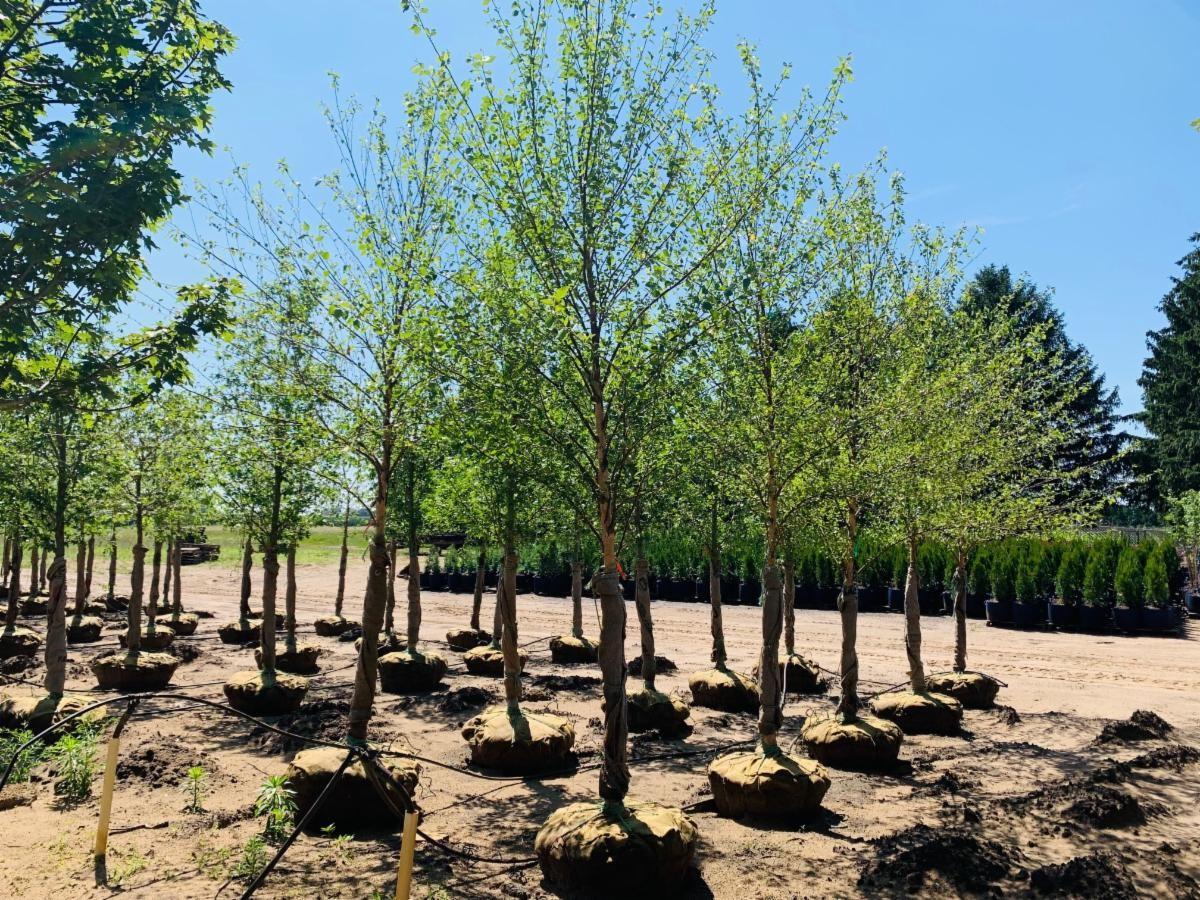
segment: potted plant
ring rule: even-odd
[[[1175,630],[1178,626],[1175,608],[1171,604],[1170,582],[1164,555],[1155,548],[1147,557],[1143,579],[1143,597],[1142,626],[1150,630],[1163,632]],[[1174,549],[1172,545],[1171,550],[1174,556]]]
[[[460,570],[460,556],[456,545],[451,545],[447,550],[445,557],[445,565],[448,591],[455,593],[469,591],[472,587],[467,584]]]
[[[1079,610],[1083,597],[1083,587],[1088,555],[1086,545],[1075,541],[1067,547],[1061,555],[1055,582],[1055,595],[1058,602],[1051,602],[1048,610],[1050,623],[1057,628],[1073,628],[1079,625]]]
[[[808,548],[800,553],[796,568],[796,586],[795,607],[802,609],[817,609],[819,605],[819,579],[817,569],[817,555],[815,549]]]
[[[1100,540],[1093,543],[1088,550],[1082,595],[1084,605],[1079,608],[1079,623],[1081,628],[1092,630],[1102,630],[1110,624],[1113,586],[1115,574],[1115,557],[1120,551],[1120,545],[1110,540]]]
[[[442,566],[441,556],[439,547],[434,549],[429,559],[429,590],[434,591],[445,591],[447,588],[447,578]]]
[[[1013,623],[1013,609],[1015,598],[1015,562],[1011,549],[1002,548],[992,557],[990,575],[992,595],[986,602],[986,615],[990,625],[1007,625]]]
[[[974,555],[968,570],[966,604],[966,614],[968,618],[979,619],[986,619],[986,599],[991,590],[990,577],[990,560],[988,548],[980,548]]]
[[[1144,604],[1144,573],[1147,553],[1145,544],[1130,544],[1122,550],[1116,567],[1115,582],[1118,604],[1113,611],[1114,624],[1122,631],[1128,632],[1137,630],[1142,625],[1142,608]]]
[[[1013,624],[1022,627],[1030,627],[1044,623],[1046,616],[1045,602],[1039,599],[1037,576],[1042,549],[1036,544],[1026,544],[1019,556],[1016,567],[1015,592],[1015,602],[1013,606]]]
[[[891,562],[876,552],[859,571],[859,584],[856,590],[859,612],[872,612],[884,609],[886,597],[886,588],[887,578],[885,563]]]
[[[752,555],[748,553],[742,559],[742,577],[737,595],[739,604],[746,605],[757,605],[761,596],[762,588],[758,575],[758,567]]]
[[[943,595],[944,589],[944,574],[946,566],[945,554],[939,544],[921,544],[917,556],[917,570],[919,579],[918,600],[921,616],[938,616],[944,613]]]

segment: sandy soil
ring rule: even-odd
[[[694,808],[702,839],[685,897],[966,896],[1039,893],[1080,896],[1200,896],[1200,863],[1190,851],[1200,816],[1200,682],[1200,647],[1195,639],[1128,638],[998,630],[970,622],[971,666],[1005,681],[997,711],[967,712],[962,737],[907,737],[895,772],[871,775],[831,771],[833,783],[818,821],[784,827],[720,819],[707,803],[706,753],[661,758],[671,752],[712,750],[755,735],[754,717],[693,709],[694,734],[683,741],[636,737],[632,744],[634,795]],[[7,897],[232,897],[245,887],[229,873],[245,842],[262,828],[249,809],[264,776],[281,772],[298,747],[217,713],[159,705],[140,710],[126,732],[114,809],[107,889],[94,887],[91,847],[98,806],[95,798],[73,807],[58,804],[44,769],[35,803],[0,812],[0,895]],[[462,849],[497,857],[529,857],[538,826],[558,805],[594,796],[601,729],[595,667],[557,667],[537,642],[524,678],[528,709],[553,710],[574,720],[581,772],[544,782],[485,782],[465,772],[426,766],[419,791],[427,831]],[[392,896],[398,840],[396,835],[363,833],[343,842],[321,834],[302,836],[257,896],[311,898]],[[499,697],[499,682],[466,674],[456,655],[441,647],[452,665],[443,690],[421,698],[380,695],[372,731],[377,739],[461,767],[468,758],[458,729],[481,705],[476,687]],[[200,654],[177,671],[174,691],[219,700],[228,673],[253,667],[253,651],[220,645],[215,626],[235,616],[238,574],[213,565],[183,571],[187,607],[214,613],[189,642]],[[556,897],[536,867],[480,864],[451,858],[422,842],[417,851],[416,897]],[[302,711],[282,725],[339,739],[353,672],[353,644],[314,637],[326,653]],[[709,643],[707,606],[655,602],[658,651],[678,663],[679,671],[659,676],[659,689],[685,694],[687,673],[707,666]],[[877,690],[905,678],[901,616],[871,613],[860,618],[859,643],[864,691]],[[830,669],[837,663],[838,623],[833,612],[798,611],[797,648]],[[569,602],[523,595],[519,599],[522,643],[545,639],[569,627]],[[750,670],[761,630],[759,610],[732,606],[724,613],[731,667]],[[325,565],[299,569],[299,618],[304,624],[330,611],[337,571]],[[424,636],[441,641],[448,628],[465,626],[470,597],[435,592],[424,596]],[[1150,709],[1175,727],[1162,738],[1097,741],[1104,725]],[[948,618],[925,621],[925,660],[930,671],[944,671],[951,660],[952,632]],[[114,630],[98,645],[72,648],[70,689],[91,691],[88,659],[117,645]],[[184,772],[197,763],[209,772],[203,814],[184,813]],[[831,696],[790,701],[782,744],[790,745],[806,712],[831,708]],[[347,614],[357,615],[366,568],[351,572]],[[629,656],[637,654],[635,614],[630,603]],[[589,599],[585,627],[594,637],[598,625]],[[10,683],[9,693],[33,693],[36,688]],[[40,680],[40,666],[18,677]]]

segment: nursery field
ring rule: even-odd
[[[705,766],[719,748],[756,737],[755,716],[692,708],[693,733],[685,739],[632,736],[632,796],[684,806],[701,832],[695,864],[683,886],[684,897],[835,897],[920,893],[930,896],[1037,893],[1116,897],[1200,895],[1200,861],[1190,852],[1200,817],[1194,801],[1200,783],[1200,644],[1189,628],[1181,639],[1008,631],[969,620],[972,667],[1004,681],[996,710],[966,712],[961,737],[907,736],[896,769],[875,775],[829,770],[832,782],[818,820],[778,826],[719,818],[712,809]],[[158,699],[140,708],[125,731],[114,802],[106,888],[94,888],[92,851],[101,758],[89,799],[71,805],[56,798],[47,766],[37,767],[20,803],[0,812],[0,897],[108,897],[237,897],[246,886],[237,869],[275,851],[254,841],[264,827],[251,808],[265,778],[281,774],[299,747],[286,738],[211,710],[183,709]],[[531,653],[523,679],[527,712],[553,711],[574,723],[578,769],[563,777],[485,782],[469,771],[461,724],[502,696],[500,680],[466,675],[459,655],[443,648],[451,668],[440,689],[420,696],[378,695],[372,737],[444,765],[424,764],[417,793],[425,833],[473,856],[516,861],[531,857],[534,836],[553,809],[594,796],[602,734],[598,667],[552,665],[544,642],[569,624],[570,601],[520,595],[521,639]],[[393,896],[399,835],[363,832],[302,834],[256,897],[359,898]],[[352,643],[312,636],[310,622],[329,610],[336,583],[336,564],[300,564],[297,601],[302,630],[324,653],[301,711],[272,721],[289,730],[337,741],[343,738],[355,657]],[[253,652],[217,642],[215,625],[236,616],[238,572],[226,565],[207,564],[182,570],[188,607],[214,613],[185,644],[185,662],[167,692],[223,701],[221,686],[233,670],[254,668]],[[457,857],[418,842],[414,897],[566,897],[544,882],[536,865],[488,863]],[[654,603],[659,651],[679,667],[659,675],[659,690],[686,695],[688,673],[709,666],[709,616],[704,604]],[[864,695],[905,680],[902,615],[861,615],[857,635]],[[797,611],[797,650],[829,669],[836,669],[839,626],[835,612]],[[761,610],[728,606],[724,614],[731,669],[751,670],[761,641]],[[466,624],[470,596],[432,592],[423,594],[424,634],[433,639]],[[98,697],[86,661],[117,645],[115,620],[100,644],[72,647],[67,688]],[[950,668],[953,620],[933,617],[924,622],[925,658],[932,673]],[[796,735],[804,715],[833,708],[832,695],[788,699],[780,743],[802,754]],[[357,617],[367,572],[352,564],[346,614]],[[204,767],[199,811],[189,811],[188,770]],[[595,606],[585,598],[585,631],[597,633]],[[638,653],[632,602],[627,657]],[[4,680],[41,678],[41,663]],[[6,685],[8,693],[35,693],[20,682]]]

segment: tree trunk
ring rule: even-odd
[[[7,603],[5,621],[5,631],[11,633],[15,627],[19,610],[19,601],[21,574],[22,548],[19,532],[13,536],[11,549]]]
[[[347,497],[344,517],[339,560],[337,593],[335,599],[335,616],[341,617],[344,604],[345,590],[348,559],[348,531],[350,508],[350,501]]]
[[[289,652],[295,652],[297,647],[296,636],[297,621],[296,616],[296,598],[297,594],[296,571],[296,546],[288,546],[286,553],[285,617],[285,628],[287,632],[286,647]]]
[[[250,598],[252,590],[252,583],[251,574],[253,559],[253,548],[251,538],[247,536],[244,546],[241,570],[240,597],[240,618],[243,624],[247,621],[250,613]]]
[[[795,654],[795,589],[796,585],[794,563],[789,554],[785,559],[783,570],[783,590],[785,653],[788,658]]]
[[[480,614],[485,585],[486,570],[486,548],[481,546],[478,555],[470,624],[470,629],[480,631]],[[419,577],[414,572],[410,560],[410,579]]]
[[[43,548],[39,565],[39,593],[46,591],[48,582],[48,568],[50,561],[50,548]]]
[[[276,602],[279,567],[277,552],[272,542],[269,542],[264,550],[263,563],[262,598],[262,615],[260,635],[261,659],[260,668],[264,676],[264,683],[269,683],[275,673],[276,645]]]
[[[648,561],[639,555],[635,563],[635,605],[639,623],[640,633],[643,683],[646,691],[654,691],[656,678],[655,646],[650,605],[650,594],[648,584]]]
[[[371,716],[378,672],[378,640],[386,605],[388,558],[386,545],[387,501],[389,485],[389,475],[392,469],[392,446],[385,438],[382,457],[376,471],[377,479],[372,539],[369,547],[370,563],[363,603],[362,640],[348,718],[348,743],[361,747],[366,743],[368,724]]]
[[[907,540],[908,558],[908,567],[905,588],[904,603],[905,625],[905,646],[909,668],[910,688],[915,693],[920,693],[926,690],[925,676],[921,656],[921,626],[919,602],[919,577],[917,569],[917,539],[911,535]]]
[[[854,551],[857,535],[857,505],[852,502],[848,504],[845,535],[847,540],[843,550],[842,568],[843,572],[842,586],[838,601],[842,635],[839,671],[840,677],[840,694],[836,712],[843,723],[857,720],[859,701],[857,692],[859,668],[856,646],[858,605],[855,587],[856,576]]]
[[[3,549],[2,562],[0,562],[0,582],[7,586],[8,578],[10,571],[12,548],[12,540],[10,535],[6,534],[3,539]]]
[[[504,560],[502,556],[496,591],[496,596],[493,615],[493,622],[491,646],[495,649],[500,649],[503,631],[503,607],[504,603],[503,596],[505,590],[504,575]]]
[[[153,622],[159,598],[159,591],[163,544],[162,539],[154,539],[149,596],[148,603],[148,613]]]
[[[782,725],[781,689],[779,645],[783,622],[782,597],[782,586],[779,568],[771,560],[773,555],[768,555],[768,561],[762,569],[763,594],[762,635],[763,640],[759,661],[760,706],[758,724],[760,741],[765,753],[770,754],[777,751],[777,734]]]
[[[502,621],[502,635],[501,644],[504,666],[504,687],[506,704],[510,712],[518,712],[521,695],[520,674],[521,670],[518,646],[518,631],[516,611],[516,579],[518,560],[517,552],[509,545],[504,555],[503,578],[505,588],[502,599],[499,603]]]
[[[182,552],[180,543],[177,539],[173,544],[170,564],[172,575],[172,607],[173,615],[177,616],[183,613],[182,598],[182,580],[181,576],[182,558]]]
[[[111,602],[115,597],[115,586],[116,580],[117,558],[116,526],[115,523],[111,528],[109,554],[109,563],[107,589],[107,599]]]
[[[135,491],[137,498],[135,505],[135,543],[132,551],[133,557],[131,575],[130,597],[128,607],[128,631],[126,641],[126,646],[130,656],[136,656],[140,650],[141,613],[142,609],[145,560],[147,548],[143,546],[144,534],[143,511],[140,498],[140,477],[135,482]]]
[[[408,550],[410,575],[407,582],[406,596],[407,602],[406,646],[414,652],[416,651],[421,621],[421,599],[419,575],[414,577],[411,573],[419,570],[419,548],[411,544]]]
[[[84,591],[84,597],[85,601],[89,599],[92,591],[96,540],[94,535],[89,535],[87,542],[87,551],[85,568]]]
[[[161,594],[162,606],[164,607],[169,606],[170,588],[173,572],[172,561],[175,547],[177,542],[175,538],[168,538],[165,543],[164,552],[165,550],[164,561],[165,566],[163,573]]]
[[[66,589],[67,563],[65,555],[57,554],[49,571],[49,591],[45,653],[46,672],[44,685],[48,694],[55,697],[61,696],[65,688],[67,657],[66,620],[67,593]]]
[[[86,572],[87,546],[86,542],[81,540],[77,544],[76,573],[76,586],[74,602],[74,615],[83,615],[86,598]]]
[[[967,632],[965,606],[966,600],[966,578],[967,556],[966,551],[960,548],[957,553],[954,581],[953,612],[955,623],[954,672],[966,672],[967,646]]]
[[[39,546],[35,539],[31,545],[30,570],[30,589],[29,594],[30,598],[34,598],[40,594],[39,585]]]
[[[710,532],[708,546],[710,610],[710,628],[712,639],[711,659],[717,669],[725,669],[727,658],[723,628],[721,582],[721,559],[717,515],[717,501],[714,497],[711,506]]]
[[[582,589],[583,585],[582,574],[582,562],[576,558],[571,564],[572,623],[571,630],[572,636],[578,639],[583,639]]]
[[[397,557],[397,546],[395,540],[388,542],[388,556],[389,562],[388,567],[387,590],[384,626],[385,632],[391,636],[394,632],[395,583],[395,577]]]

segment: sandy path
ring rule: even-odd
[[[970,622],[970,665],[1008,683],[998,701],[1017,710],[1019,721],[1001,712],[968,712],[965,738],[915,737],[906,739],[901,770],[886,776],[835,772],[822,819],[805,827],[771,828],[725,820],[702,808],[694,814],[703,838],[687,897],[876,896],[883,888],[855,884],[860,874],[895,848],[870,842],[920,822],[943,829],[970,827],[973,840],[996,842],[1012,855],[1008,873],[990,879],[1014,892],[1028,883],[1028,869],[1109,845],[1127,857],[1137,890],[1150,892],[1157,881],[1171,895],[1186,893],[1200,866],[1180,857],[1164,877],[1161,844],[1188,846],[1196,824],[1200,765],[1152,774],[1125,787],[1156,813],[1135,829],[1097,829],[1076,824],[1069,835],[1058,835],[1059,811],[1044,820],[1023,808],[1019,815],[998,802],[1160,745],[1093,744],[1103,719],[1126,718],[1134,709],[1152,709],[1176,727],[1174,741],[1200,744],[1200,645],[1196,640],[1110,637],[1006,631]],[[137,897],[229,897],[240,892],[239,882],[222,887],[246,840],[262,826],[246,815],[264,775],[279,772],[295,750],[211,712],[180,711],[134,718],[125,746],[126,767],[115,799],[114,826],[162,826],[114,834],[110,866],[124,895]],[[538,825],[557,805],[594,795],[595,770],[541,783],[490,784],[456,771],[426,767],[420,793],[429,831],[465,848],[497,855],[528,856]],[[61,809],[46,784],[34,805],[0,812],[0,894],[7,897],[103,897],[112,891],[93,887],[90,846],[97,801]],[[302,836],[259,897],[389,897],[397,842],[391,835],[361,835],[342,845],[322,836]],[[478,709],[460,704],[464,686],[500,692],[498,682],[465,675],[454,653],[444,650],[453,666],[443,691],[427,697],[380,696],[374,735],[456,766],[467,760],[458,727]],[[231,671],[253,667],[251,651],[223,646],[215,638],[216,625],[235,616],[238,572],[212,565],[184,569],[186,606],[213,612],[192,641],[201,655],[178,670],[175,683],[192,695],[222,699],[220,684]],[[598,688],[591,667],[555,667],[544,652],[535,652],[525,674],[530,710],[554,709],[574,720],[581,764],[593,763],[600,744]],[[418,896],[551,896],[537,869],[475,865],[447,859],[424,846],[418,848]],[[679,672],[659,676],[659,689],[685,693],[687,673],[707,666],[709,643],[707,605],[654,603],[658,650],[678,663]],[[323,673],[312,680],[308,722],[335,740],[340,733],[355,660],[352,645],[307,635],[324,648]],[[901,616],[871,614],[860,617],[859,646],[864,691],[899,682],[905,677]],[[638,796],[684,805],[708,798],[704,755],[635,763],[632,788]],[[754,717],[694,709],[695,733],[685,741],[634,739],[632,756],[719,746],[754,735]],[[797,611],[797,648],[828,668],[835,666],[839,639],[836,613]],[[567,630],[569,602],[523,594],[518,601],[523,643]],[[761,625],[757,608],[731,607],[724,612],[731,667],[749,671],[756,657]],[[337,573],[333,566],[299,567],[299,619],[303,624],[330,611]],[[425,594],[423,634],[433,640],[467,623],[468,595]],[[924,625],[925,659],[930,672],[949,667],[953,634],[949,619],[928,619]],[[203,816],[183,813],[183,771],[200,763],[210,772]],[[70,689],[90,689],[86,660],[117,642],[106,632],[105,647],[73,648]],[[900,885],[935,895],[972,892],[934,872]],[[800,714],[832,705],[828,698],[807,698],[789,703],[784,745],[795,735]],[[350,572],[347,615],[357,616],[365,575],[361,563]],[[538,680],[547,675],[583,675],[573,686]],[[589,599],[584,628],[596,634],[595,610]],[[487,595],[483,619],[490,623],[492,595]],[[629,637],[638,634],[631,603]]]

